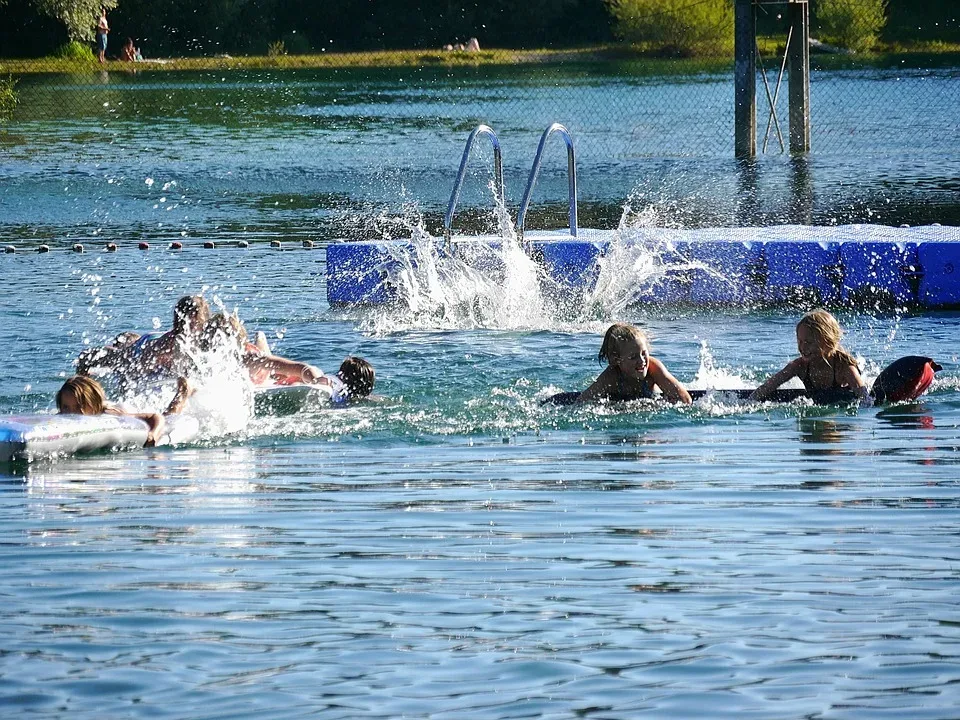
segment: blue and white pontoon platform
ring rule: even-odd
[[[496,191],[503,198],[502,160],[499,142],[493,130],[481,124],[469,136],[445,219],[445,238],[434,242],[433,252],[463,259],[478,258],[491,265],[490,255],[476,252],[478,247],[497,252],[505,242],[516,242],[542,266],[544,274],[554,285],[574,293],[589,293],[597,279],[603,262],[615,248],[628,243],[651,250],[661,271],[637,294],[637,302],[700,306],[779,305],[801,298],[827,306],[881,304],[924,309],[960,309],[960,228],[943,226],[901,227],[854,225],[832,227],[786,226],[684,230],[651,228],[631,232],[628,239],[617,237],[617,231],[577,228],[575,151],[568,131],[556,123],[543,132],[518,214],[515,240],[492,236],[453,236],[452,222],[472,145],[479,134],[489,137],[494,147]],[[327,295],[330,306],[385,305],[400,300],[394,279],[402,266],[417,263],[413,240],[342,242],[327,247]],[[524,221],[538,173],[545,141],[556,132],[567,145],[569,185],[569,228],[553,231],[524,231]]]

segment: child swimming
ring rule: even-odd
[[[375,370],[371,363],[362,358],[354,356],[349,356],[343,360],[336,376],[324,378],[331,387],[333,391],[332,399],[334,403],[344,403],[359,399],[370,397],[374,399],[383,399],[371,395],[375,384]]]
[[[690,395],[660,361],[650,355],[648,338],[640,329],[626,323],[616,323],[607,330],[598,355],[598,361],[607,361],[608,367],[604,369],[593,384],[579,395],[578,402],[586,402],[600,400],[624,401],[654,397],[654,388],[659,387],[664,397],[670,401],[688,404],[692,402]]]
[[[117,375],[118,382],[124,387],[129,387],[144,379],[154,380],[160,377],[174,377],[194,374],[197,370],[193,355],[197,349],[210,315],[209,305],[202,296],[183,296],[174,306],[173,329],[164,333],[147,333],[142,335],[131,332],[122,333],[110,344],[100,348],[84,350],[76,361],[77,375],[88,375],[97,370],[111,371]]]
[[[56,395],[56,404],[60,414],[100,415],[105,414],[135,417],[145,422],[149,428],[145,446],[154,446],[161,435],[165,424],[165,417],[180,412],[193,391],[192,385],[183,377],[178,378],[176,393],[163,414],[155,413],[131,413],[125,412],[107,403],[105,393],[99,382],[87,376],[76,375],[67,379]]]
[[[201,348],[209,351],[221,346],[238,353],[240,362],[249,374],[252,383],[256,386],[269,385],[311,384],[328,386],[331,391],[331,401],[338,404],[370,396],[375,384],[375,370],[369,362],[361,358],[350,356],[343,361],[336,375],[327,377],[317,366],[272,354],[264,341],[250,343],[245,327],[236,315],[219,313],[208,321]]]
[[[836,319],[826,310],[818,309],[804,315],[796,326],[797,345],[800,356],[788,363],[785,367],[765,381],[751,396],[751,400],[765,400],[773,391],[792,378],[799,378],[807,391],[836,390],[850,390],[865,400],[869,395],[860,375],[856,359],[840,345],[842,331]]]

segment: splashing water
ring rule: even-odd
[[[541,288],[547,280],[543,268],[526,255],[520,246],[502,202],[498,198],[495,219],[501,233],[500,237],[482,236],[458,239],[448,249],[441,239],[434,237],[426,230],[420,212],[406,219],[410,239],[408,243],[390,246],[393,260],[386,267],[388,284],[397,289],[398,304],[365,320],[364,330],[376,334],[426,327],[449,329],[497,328],[508,329],[542,328],[549,315]]]
[[[241,363],[237,354],[224,347],[219,347],[206,351],[200,351],[194,348],[185,348],[195,366],[195,373],[191,373],[191,382],[196,389],[181,414],[195,418],[199,424],[199,441],[215,440],[241,432],[247,427],[254,414],[253,387],[248,373]],[[118,399],[122,408],[129,412],[160,412],[170,404],[176,390],[176,382],[168,381],[138,383],[125,389]]]
[[[671,239],[677,231],[660,227],[658,210],[648,207],[635,213],[628,203],[606,249],[582,275],[592,280],[576,286],[555,279],[524,251],[502,203],[498,198],[494,217],[500,236],[457,237],[447,248],[441,239],[429,235],[418,212],[390,222],[393,230],[404,224],[409,242],[387,245],[391,260],[383,265],[387,284],[396,289],[397,304],[364,320],[364,331],[378,334],[421,328],[462,329],[547,329],[562,330],[591,328],[624,316],[630,308],[654,296],[657,282],[677,273],[694,270],[723,281],[723,276],[702,263],[677,259],[672,252]]]

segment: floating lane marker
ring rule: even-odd
[[[146,242],[142,241],[138,243],[138,249],[143,250],[147,250],[151,247],[150,246],[148,242]]]
[[[116,252],[118,248],[117,244],[111,242],[106,244],[105,249],[108,252]]]
[[[215,249],[216,245],[213,241],[204,241],[203,244],[203,248],[206,249]]]
[[[74,252],[79,253],[83,253],[84,251],[84,247],[81,243],[77,243],[72,246],[73,253]]]
[[[50,251],[50,250],[49,246],[45,244],[42,244],[38,247],[37,252],[40,253],[46,253]]]
[[[183,246],[183,244],[179,241],[174,241],[169,244],[169,249],[174,250],[182,250]]]

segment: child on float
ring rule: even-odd
[[[247,332],[243,324],[236,315],[222,313],[213,316],[208,323],[202,347],[207,351],[223,346],[234,348],[239,352],[240,362],[249,374],[252,383],[257,387],[270,383],[275,385],[308,384],[322,385],[331,388],[331,399],[335,404],[370,396],[375,383],[375,372],[372,365],[362,358],[351,357],[345,358],[336,376],[327,376],[316,366],[282,357],[271,353],[263,337],[255,343],[249,342]]]
[[[600,362],[606,361],[608,365],[591,385],[579,395],[578,402],[587,402],[600,400],[625,401],[654,397],[654,388],[659,388],[665,398],[671,402],[691,404],[691,397],[683,386],[658,359],[650,355],[648,338],[642,330],[630,324],[616,323],[606,331],[598,356]]]
[[[188,398],[192,395],[194,389],[184,376],[177,379],[177,389],[173,398],[163,413],[132,413],[126,412],[108,403],[102,386],[94,379],[87,376],[76,375],[67,379],[56,395],[56,402],[59,414],[75,414],[93,416],[104,414],[133,417],[144,421],[149,428],[145,446],[149,447],[155,445],[165,426],[165,417],[180,413]]]
[[[840,390],[852,391],[864,401],[868,401],[868,392],[860,375],[856,359],[841,346],[842,331],[836,319],[825,309],[816,309],[803,316],[796,326],[796,334],[799,357],[791,361],[782,369],[766,380],[751,396],[751,400],[765,400],[779,387],[792,378],[799,378],[807,391]]]
[[[196,370],[194,355],[204,334],[204,329],[210,317],[209,305],[202,296],[183,296],[174,306],[173,329],[164,333],[146,333],[142,335],[130,332],[122,333],[109,345],[100,348],[85,350],[77,360],[77,375],[87,375],[97,368],[110,370],[118,374],[121,384],[126,385],[144,379],[156,379],[163,376],[174,377],[193,374]]]

